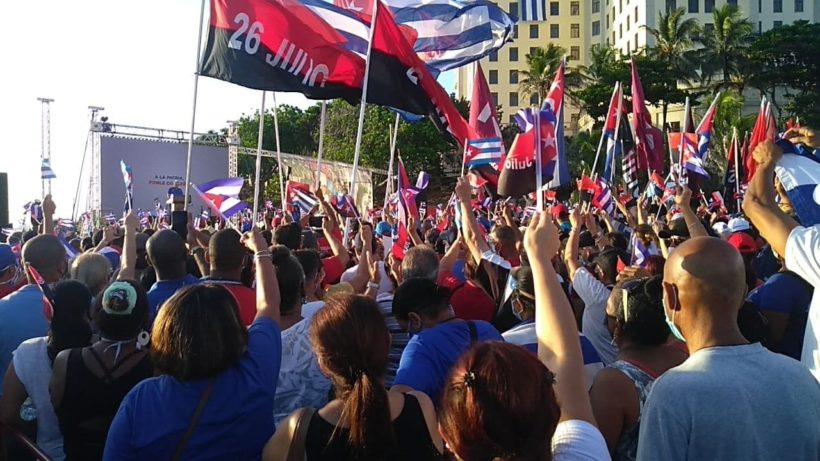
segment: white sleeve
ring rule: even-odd
[[[552,445],[553,461],[598,461],[611,459],[605,440],[599,430],[588,422],[580,420],[567,420],[558,424],[552,439]]]
[[[588,269],[581,267],[576,271],[572,280],[572,286],[574,290],[586,305],[594,304],[602,299],[604,300],[608,299],[610,290],[594,276]]]
[[[787,268],[796,273],[815,287],[820,287],[820,260],[817,259],[820,254],[820,225],[816,225],[811,227],[796,227],[790,234],[786,242],[785,261]]]

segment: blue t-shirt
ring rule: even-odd
[[[24,286],[0,300],[0,395],[2,395],[3,378],[12,359],[12,354],[23,341],[37,337],[46,336],[48,332],[48,323],[45,317],[43,307],[43,295],[36,285],[30,284]]]
[[[452,367],[460,356],[471,347],[471,339],[468,321],[453,321],[439,324],[432,328],[424,330],[410,339],[402,354],[393,385],[404,385],[425,393],[437,404],[440,400],[445,381]],[[488,322],[480,321],[474,321],[477,332],[477,341],[503,341],[501,334]]]
[[[149,325],[152,325],[159,309],[164,302],[168,299],[180,288],[189,285],[199,284],[201,280],[188,273],[186,276],[179,279],[159,281],[155,282],[147,294],[149,305]]]
[[[195,455],[197,459],[240,460],[260,459],[263,447],[275,431],[273,415],[274,399],[282,355],[281,334],[278,324],[267,318],[257,318],[248,330],[248,348],[237,364],[215,377],[214,387],[183,454],[185,458]],[[175,451],[208,384],[208,379],[184,382],[166,375],[144,380],[132,389],[123,400],[109,429],[103,460],[142,460],[153,461],[169,458]]]
[[[803,340],[807,322],[809,309],[814,291],[812,287],[793,273],[778,272],[768,278],[764,284],[749,293],[747,300],[756,306],[759,311],[773,311],[789,315],[789,321],[783,337],[779,343],[770,345],[770,350],[800,360],[802,351]]]

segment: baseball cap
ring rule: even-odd
[[[731,232],[728,227],[727,223],[720,221],[715,223],[712,227],[714,231],[720,238],[725,239],[731,234]]]
[[[739,232],[733,234],[727,239],[728,243],[734,247],[743,255],[753,254],[758,251],[757,245],[754,239],[749,235],[743,232]]]
[[[733,218],[728,222],[728,226],[729,230],[733,233],[750,230],[750,225],[748,221],[740,217],[736,217],[738,218]]]
[[[687,225],[685,219],[682,218],[678,219],[674,219],[668,224],[670,235],[685,238],[691,237],[690,236]]]
[[[380,221],[376,226],[375,231],[377,235],[382,236],[388,236],[392,235],[392,226],[388,223],[384,221]]]
[[[582,248],[595,246],[595,239],[589,231],[585,230],[579,234],[579,245],[578,243],[579,248]]]
[[[0,244],[0,270],[4,270],[9,267],[17,263],[17,258],[12,250],[10,245],[6,244]]]
[[[553,219],[557,219],[562,213],[567,213],[568,215],[568,210],[566,206],[560,203],[555,205],[551,208],[551,211]]]

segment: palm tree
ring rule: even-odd
[[[646,28],[655,41],[655,46],[649,50],[650,55],[666,63],[680,75],[680,80],[688,82],[697,77],[695,62],[694,45],[701,30],[699,23],[693,18],[684,19],[686,11],[682,6],[665,14],[659,13],[658,28]]]
[[[590,64],[586,66],[579,66],[577,70],[581,80],[585,82],[597,82],[604,74],[607,70],[616,60],[617,52],[610,44],[595,44],[590,49],[589,60]]]
[[[537,48],[525,57],[528,68],[528,70],[522,71],[524,77],[519,84],[519,90],[527,99],[534,95],[538,95],[539,105],[546,95],[553,80],[554,76],[567,52],[561,47],[551,43],[545,48],[541,47]]]
[[[715,83],[715,91],[725,87],[736,86],[743,81],[740,71],[742,63],[753,40],[753,25],[748,19],[744,17],[736,6],[731,6],[727,4],[713,11],[714,29],[702,37],[704,47],[701,51],[702,65],[702,74],[705,80],[711,82],[716,73],[722,76],[722,80]]]

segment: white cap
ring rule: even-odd
[[[750,230],[750,225],[748,221],[740,217],[732,218],[728,223],[728,227],[731,233]]]
[[[721,221],[718,221],[711,227],[720,238],[725,239],[731,234],[727,224]]]

